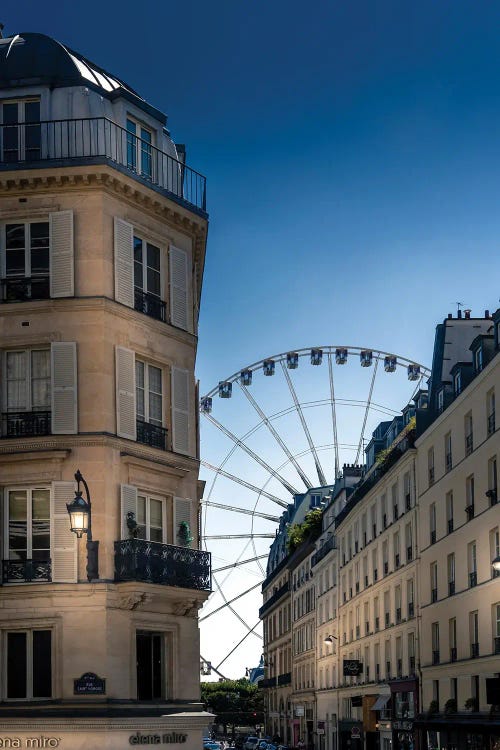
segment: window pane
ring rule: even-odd
[[[147,270],[147,291],[159,297],[161,296],[161,282],[160,273],[149,268]]]
[[[25,248],[25,228],[24,224],[7,224],[5,229],[6,233],[6,249],[20,249]]]
[[[153,366],[149,366],[149,391],[158,394],[162,394],[162,386],[161,369]]]
[[[3,120],[4,124],[16,123],[19,121],[18,108],[18,103],[3,103]]]
[[[31,384],[32,394],[32,409],[49,409],[51,401],[50,384],[50,354],[49,350],[31,351],[31,368],[32,380]]]
[[[5,229],[6,235],[5,239],[6,243],[6,275],[14,275],[16,274],[24,275],[25,271],[25,229],[24,224],[8,224]]]
[[[37,520],[43,519],[46,520],[50,518],[50,494],[49,490],[32,490],[32,519]]]
[[[7,352],[7,409],[10,411],[23,410],[27,408],[26,395],[26,373],[27,365],[25,352]]]
[[[151,244],[147,243],[147,266],[153,269],[160,270],[160,252],[159,248]]]
[[[27,680],[26,633],[18,632],[20,633],[12,632],[7,634],[7,698],[13,699],[27,697]]]
[[[42,222],[40,223],[34,223],[30,225],[31,243],[31,274],[49,272],[49,222]]]
[[[138,496],[137,505],[137,522],[142,525],[145,525],[146,521],[146,498],[142,496]]]
[[[128,119],[127,120],[127,166],[132,169],[136,168],[136,147],[137,140],[135,136],[136,130],[136,126],[134,122]]]
[[[150,523],[152,527],[162,528],[162,503],[160,500],[152,499],[150,501]]]
[[[136,409],[137,417],[143,420],[145,419],[145,405],[144,382],[145,373],[144,372],[145,368],[144,363],[136,360]]]
[[[161,395],[154,394],[150,393],[149,398],[149,422],[158,426],[162,426],[162,400]]]
[[[27,495],[26,491],[19,490],[15,491],[9,491],[9,520],[19,520],[26,521],[27,517]]]
[[[37,560],[46,560],[50,559],[50,494],[48,490],[33,490],[32,495],[32,559]]]
[[[51,652],[51,630],[42,630],[38,631],[33,631],[33,698],[50,698],[52,695],[52,690],[51,671],[52,667]]]
[[[9,552],[8,557],[12,560],[25,560],[27,557],[27,495],[26,491],[11,491],[9,494],[9,505],[8,538]]]

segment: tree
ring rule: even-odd
[[[254,726],[264,721],[263,698],[262,693],[255,684],[251,683],[245,678],[237,680],[222,680],[218,682],[201,682],[201,698],[207,710],[215,714],[215,722],[224,726],[224,732],[226,735],[229,725],[234,733],[234,727],[238,725],[247,725]]]

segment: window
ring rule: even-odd
[[[140,700],[150,700],[161,699],[165,697],[164,674],[164,665],[165,661],[164,646],[164,637],[161,633],[146,631],[137,631],[136,636],[137,691],[137,698]]]
[[[500,654],[500,604],[496,603],[493,607],[493,650],[494,654]]]
[[[415,674],[415,633],[411,631],[408,635],[408,647],[409,669],[409,674]]]
[[[479,624],[478,611],[474,611],[469,613],[469,623],[470,645],[470,654],[471,658],[477,658],[479,655]]]
[[[39,221],[37,222],[13,223],[5,224],[2,228],[2,235],[0,241],[3,249],[1,274],[3,278],[3,301],[17,301],[27,299],[45,299],[50,297],[49,280],[49,221]]]
[[[412,527],[411,523],[405,525],[405,533],[406,555],[406,559],[409,563],[413,558],[412,532]]]
[[[483,369],[483,353],[482,346],[480,346],[475,350],[474,355],[474,364],[475,372],[478,373]]]
[[[464,417],[464,421],[465,443],[465,455],[467,456],[471,454],[473,450],[473,423],[472,414],[470,413]]]
[[[408,614],[408,618],[414,617],[414,582],[412,578],[407,580],[407,592]]]
[[[397,569],[400,565],[400,539],[399,532],[396,532],[393,536],[394,563],[394,568]]]
[[[50,489],[35,488],[33,489],[7,489],[6,494],[6,510],[5,514],[6,530],[6,559],[23,563],[35,561],[50,561]]]
[[[448,432],[445,436],[444,440],[445,454],[445,471],[447,472],[452,469],[452,445],[451,432]]]
[[[492,388],[487,394],[487,432],[488,436],[495,432],[495,392]]]
[[[12,436],[49,434],[50,430],[51,389],[50,350],[26,350],[8,351],[4,353],[4,377],[3,400],[4,408],[2,432],[5,436]],[[32,413],[29,418],[26,413]]]
[[[444,388],[442,388],[438,391],[437,398],[437,407],[438,413],[442,413],[444,409]]]
[[[47,698],[52,698],[52,630],[37,629],[24,631],[12,631],[5,633],[6,673],[6,698],[10,700],[25,700]]]
[[[142,176],[147,178],[152,179],[153,175],[152,162],[152,142],[153,138],[151,130],[129,117],[126,124],[127,128],[127,166]]]
[[[446,504],[447,524],[447,528],[448,534],[452,532],[454,528],[454,519],[453,496],[453,492],[449,491],[446,495]]]
[[[496,558],[500,556],[500,532],[498,526],[490,531],[490,560],[494,560]],[[500,572],[492,567],[492,577],[494,578],[500,576]]]
[[[146,444],[165,449],[166,431],[163,427],[163,398],[162,369],[136,359],[135,363],[136,375],[136,407],[137,429],[137,440]]]
[[[490,506],[495,505],[498,501],[498,490],[497,467],[497,463],[496,456],[491,458],[488,462],[488,490],[486,493],[490,501]]]
[[[435,479],[434,462],[434,449],[432,446],[428,451],[428,483],[430,487],[433,484]]]
[[[438,664],[440,660],[439,645],[439,622],[433,622],[431,628],[432,652],[432,664]]]
[[[430,538],[430,545],[434,544],[436,541],[436,507],[435,503],[432,503],[429,508],[429,516]]]
[[[474,475],[470,475],[466,480],[466,507],[465,509],[468,522],[474,517]]]
[[[447,556],[447,564],[448,586],[448,595],[451,596],[455,594],[455,553],[452,553]]]
[[[449,633],[450,655],[450,661],[453,662],[457,660],[457,627],[456,618],[450,618],[448,627]]]
[[[401,605],[401,588],[400,586],[396,586],[395,591],[395,596],[396,618],[396,623],[400,623],[402,618]]]
[[[436,602],[438,597],[438,573],[437,562],[433,562],[430,566],[430,575],[431,597],[431,602]]]
[[[166,305],[161,299],[162,295],[161,280],[161,252],[158,247],[134,235],[133,239],[134,261],[134,308],[166,323]]]
[[[456,397],[460,394],[462,389],[461,380],[461,373],[459,370],[454,376],[453,380],[454,392],[455,397]]]
[[[393,510],[393,521],[397,520],[399,516],[399,510],[398,491],[398,487],[397,483],[392,485],[391,491],[391,495]]]
[[[137,501],[137,537],[149,541],[162,543],[164,541],[165,517],[165,501],[160,499],[138,494]]]
[[[41,133],[40,128],[40,101],[36,99],[3,102],[2,109],[2,161],[12,163],[20,161],[34,161],[40,158]]]
[[[477,553],[476,542],[474,541],[468,544],[468,552],[467,550],[468,559],[469,585],[469,587],[473,587],[477,585]]]

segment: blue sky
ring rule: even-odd
[[[462,301],[476,316],[499,305],[500,165],[500,4],[457,0],[314,2],[305,5],[294,0],[191,0],[144,4],[121,1],[74,3],[3,0],[2,17],[7,32],[40,31],[55,37],[128,82],[153,104],[168,114],[173,140],[186,144],[189,164],[207,176],[210,226],[202,305],[198,367],[202,394],[241,367],[274,353],[315,345],[346,344],[390,351],[429,365],[435,326]],[[366,399],[366,383],[352,378],[350,398]],[[222,420],[244,427],[235,404]],[[259,653],[256,644],[245,657],[253,664]],[[236,674],[249,664],[241,661],[233,666]],[[402,406],[397,388],[393,408]],[[387,387],[380,396],[391,400]]]

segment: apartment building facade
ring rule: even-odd
[[[0,41],[0,323],[1,429],[0,452],[2,583],[0,590],[0,735],[23,744],[43,735],[51,748],[121,747],[125,744],[179,742],[198,749],[206,719],[199,702],[199,646],[198,611],[210,593],[210,555],[198,548],[198,515],[200,498],[197,399],[194,371],[197,343],[197,321],[207,233],[204,178],[186,166],[166,127],[166,117],[122,81],[64,45],[42,34],[22,33]],[[91,500],[92,550],[72,532],[66,505],[75,499],[77,469],[83,500]]]

